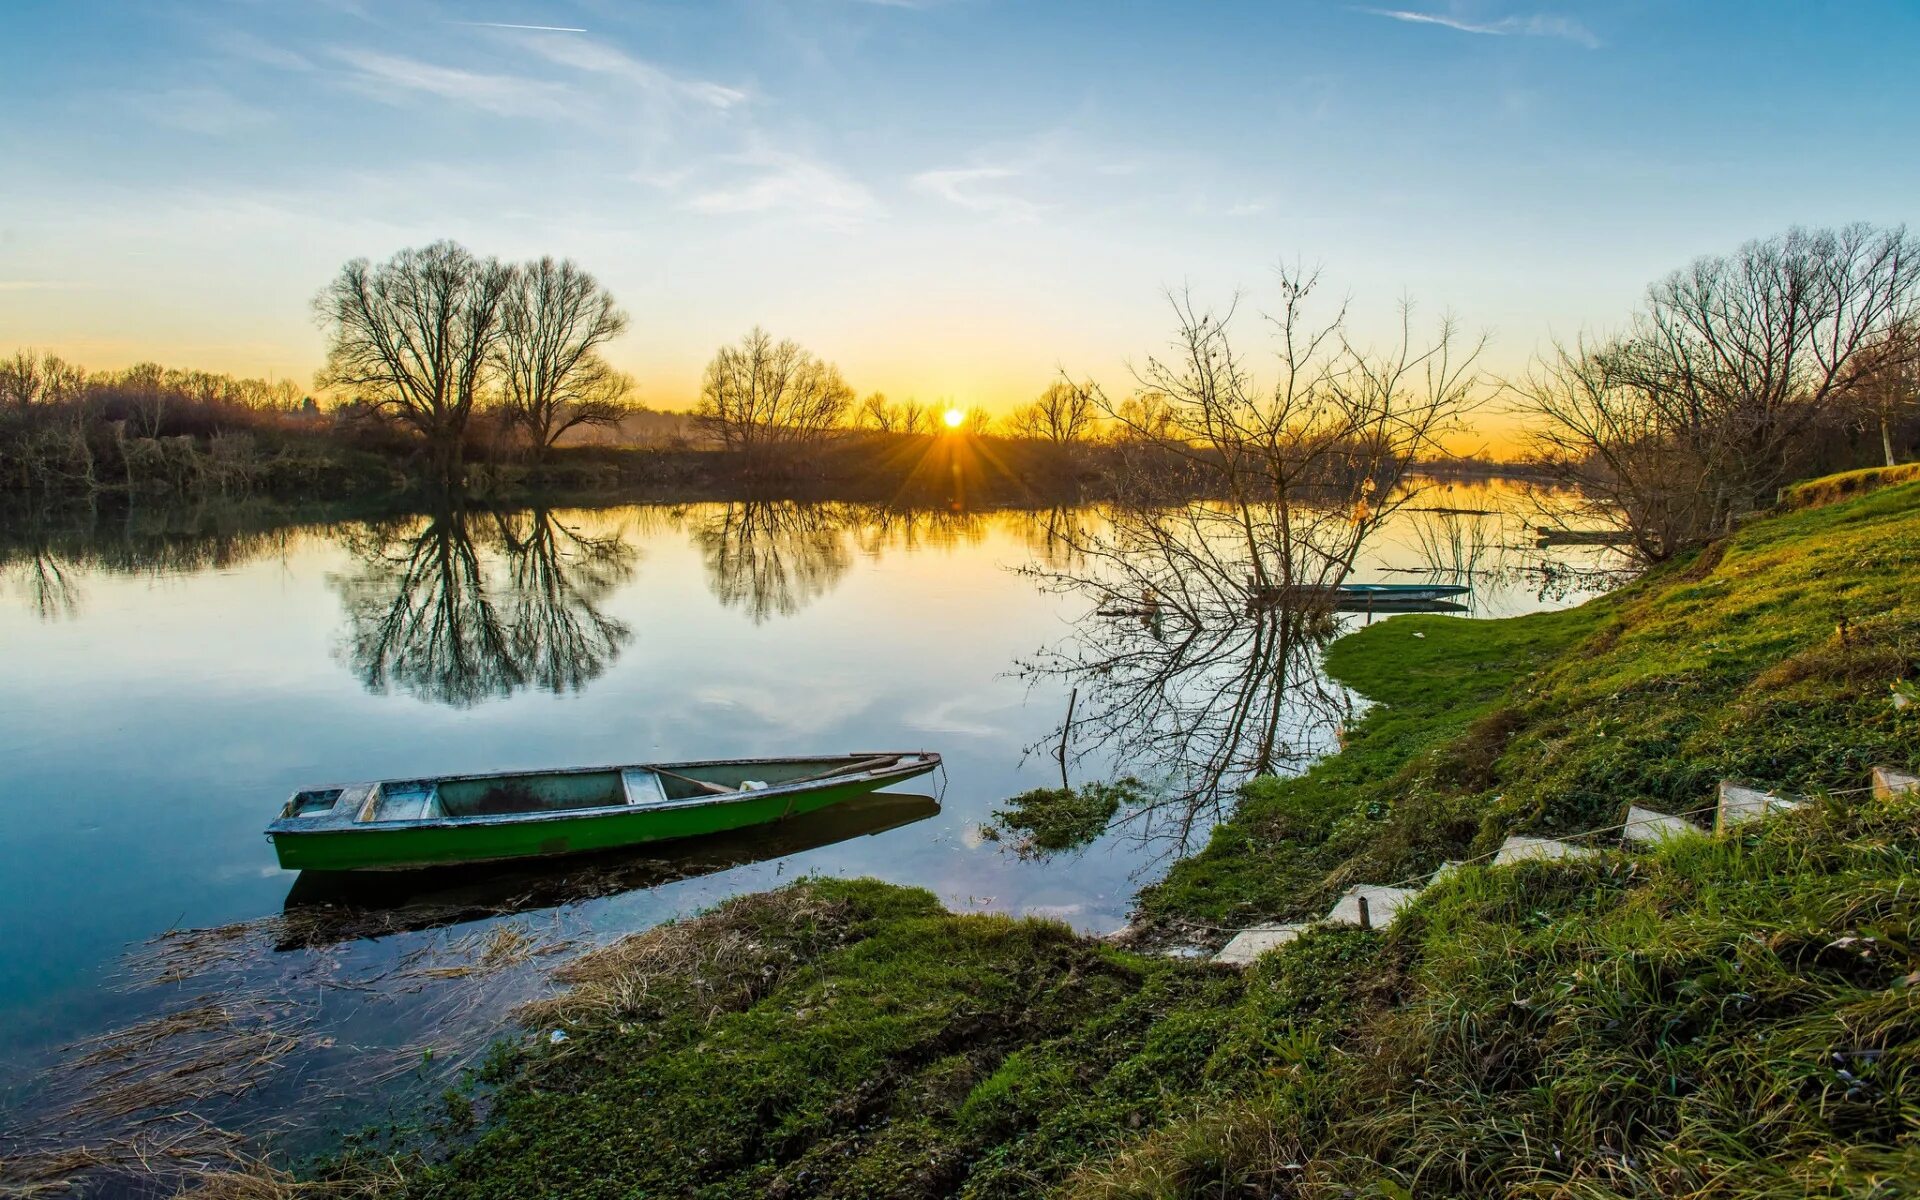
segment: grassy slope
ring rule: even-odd
[[[1738,838],[1683,843],[1658,854],[1457,873],[1388,933],[1319,931],[1243,973],[1122,952],[1041,922],[947,915],[923,893],[869,883],[811,882],[638,937],[577,974],[578,991],[535,1017],[573,1036],[512,1063],[485,1132],[413,1181],[414,1195],[1231,1196],[1274,1193],[1673,1195],[1870,1194],[1885,1181],[1920,1178],[1920,803],[1840,797]],[[1688,808],[1727,772],[1774,784],[1857,786],[1869,761],[1920,763],[1920,719],[1887,703],[1886,683],[1920,667],[1920,485],[1757,523],[1724,550],[1578,611],[1488,624],[1400,617],[1335,645],[1330,668],[1383,703],[1352,732],[1347,750],[1298,782],[1260,785],[1210,847],[1145,897],[1147,913],[1169,923],[1305,910],[1347,878],[1379,879],[1490,843],[1509,827],[1568,829],[1606,822],[1632,797]]]
[[[1344,751],[1298,779],[1260,781],[1206,850],[1142,895],[1144,914],[1167,924],[1193,918],[1218,923],[1313,912],[1350,882],[1392,880],[1429,871],[1444,859],[1486,852],[1513,830],[1571,833],[1617,823],[1630,802],[1681,814],[1708,806],[1718,779],[1737,778],[1800,790],[1859,786],[1872,763],[1920,760],[1920,725],[1891,706],[1887,686],[1920,666],[1920,484],[1758,522],[1715,549],[1576,610],[1488,623],[1408,616],[1376,624],[1335,644],[1326,661],[1331,674],[1380,703],[1350,733]]]

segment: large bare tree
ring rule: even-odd
[[[854,394],[834,365],[821,360],[791,340],[776,341],[764,330],[755,326],[737,345],[722,347],[706,367],[701,397],[694,410],[695,420],[729,450],[742,454],[751,470],[765,465],[773,454],[818,442],[837,427],[851,406]]]
[[[525,433],[535,453],[542,456],[568,431],[582,426],[614,426],[629,411],[624,401],[632,383],[601,358],[599,348],[628,328],[628,317],[595,278],[572,261],[546,258],[517,267],[504,304],[501,336],[496,353],[502,395],[509,419]]]
[[[389,413],[424,437],[443,481],[457,480],[467,425],[482,395],[503,330],[504,309],[516,272],[494,258],[481,259],[450,240],[404,250],[377,266],[364,259],[351,260],[315,300],[315,310],[328,335],[327,363],[317,376],[318,387],[340,389],[352,398]]]
[[[1813,432],[1823,423],[1849,421],[1878,382],[1910,368],[1913,343],[1895,335],[1920,315],[1920,244],[1902,228],[1880,229],[1858,224],[1835,230],[1801,230],[1746,244],[1732,255],[1704,257],[1655,284],[1629,330],[1615,338],[1554,348],[1514,390],[1523,412],[1534,419],[1537,457],[1592,494],[1628,531],[1642,557],[1660,561],[1725,532],[1739,516],[1769,502],[1805,463]]]

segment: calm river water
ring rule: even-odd
[[[1113,930],[1174,847],[1126,829],[1051,861],[1027,861],[978,832],[1000,801],[1059,776],[1046,752],[1027,752],[1060,722],[1068,685],[1016,676],[1012,665],[1064,634],[1080,612],[1073,599],[1044,593],[1015,569],[1058,553],[1048,531],[1096,513],[894,513],[859,506],[698,504],[448,515],[267,526],[224,512],[119,516],[86,525],[20,529],[0,539],[0,1012],[0,1129],[31,1130],[63,1101],[113,1081],[49,1082],[44,1069],[73,1062],[58,1047],[215,999],[262,1007],[222,1018],[267,1037],[252,1069],[195,1103],[324,1113],[368,1080],[426,1078],[504,1026],[508,1005],[541,989],[562,954],[809,873],[868,875],[931,889],[952,909],[1052,916],[1089,931]],[[533,875],[481,881],[428,918],[391,919],[392,932],[292,930],[279,918],[293,888],[260,831],[289,791],[326,782],[559,765],[925,747],[945,755],[946,779],[927,781],[940,803],[884,802],[839,824],[697,850],[693,861],[599,863],[590,888]],[[1598,583],[1554,571],[1504,485],[1454,485],[1422,502],[1472,513],[1404,513],[1367,552],[1355,579],[1406,582],[1428,567],[1477,566],[1472,616],[1500,616],[1584,599]],[[1134,765],[1096,760],[1075,767],[1083,779]]]

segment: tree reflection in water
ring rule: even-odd
[[[856,554],[874,558],[891,551],[911,552],[979,544],[988,534],[988,518],[981,513],[957,508],[915,508],[881,504],[837,502],[745,501],[729,503],[692,520],[692,538],[702,555],[711,592],[724,606],[742,609],[758,625],[774,617],[791,617],[832,591],[852,567]]]
[[[1029,678],[1054,678],[1077,689],[1077,701],[1070,727],[1059,727],[1031,749],[1048,751],[1064,737],[1073,762],[1112,755],[1120,770],[1140,777],[1153,790],[1149,801],[1121,813],[1116,820],[1147,840],[1165,840],[1172,854],[1184,853],[1215,821],[1239,784],[1258,774],[1296,772],[1332,747],[1352,710],[1352,697],[1320,671],[1320,653],[1338,630],[1334,616],[1324,608],[1285,602],[1267,606],[1193,605],[1175,607],[1149,594],[1128,606],[1116,606],[1110,596],[1068,636],[1017,668]]]
[[[353,573],[333,577],[347,613],[340,654],[371,692],[400,691],[461,708],[530,687],[557,693],[579,689],[605,671],[632,637],[630,626],[600,611],[606,598],[633,575],[638,555],[620,534],[591,535],[544,509],[509,514],[477,513],[453,506],[424,518],[372,526],[346,539],[359,565]]]
[[[694,521],[691,535],[703,558],[711,591],[723,606],[743,609],[757,625],[774,616],[791,616],[829,592],[850,568],[853,558],[845,534],[853,519],[846,506],[835,504],[807,504],[790,501],[751,501],[729,503],[716,512]]]
[[[40,619],[52,621],[79,617],[86,603],[85,579],[95,573],[156,578],[235,568],[261,557],[285,553],[306,536],[307,527],[284,524],[284,517],[269,506],[242,503],[144,507],[113,515],[91,508],[53,513],[0,508],[0,593],[16,592]]]
[[[17,544],[0,547],[0,581],[19,591],[32,611],[43,620],[52,621],[76,616],[81,608],[83,596],[70,562],[52,548],[44,538],[31,538]]]
[[[1293,499],[1284,506],[1214,501],[1115,503],[1096,519],[1057,527],[1058,549],[1023,569],[1046,590],[1074,596],[1085,604],[1084,615],[1069,635],[1018,666],[1026,678],[1051,678],[1077,689],[1078,703],[1069,728],[1058,728],[1034,749],[1049,748],[1064,738],[1076,762],[1100,753],[1158,789],[1155,798],[1120,815],[1118,821],[1180,853],[1218,817],[1241,783],[1258,774],[1295,772],[1335,746],[1354,699],[1320,670],[1321,652],[1340,629],[1332,594],[1387,515],[1404,505],[1403,493],[1384,493],[1361,477],[1347,491],[1326,487],[1318,504]]]

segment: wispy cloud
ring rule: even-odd
[[[1544,14],[1515,15],[1493,20],[1472,20],[1441,13],[1379,8],[1360,8],[1356,11],[1407,23],[1431,25],[1474,35],[1544,37],[1572,41],[1591,49],[1600,47],[1601,43],[1597,36],[1579,22],[1571,18]]]
[[[1011,221],[1026,222],[1037,220],[1045,210],[1044,206],[1010,192],[992,187],[994,183],[1019,177],[1022,173],[1013,167],[991,165],[923,171],[911,177],[910,184],[913,188],[965,209]]]
[[[705,80],[683,78],[655,64],[635,57],[604,43],[588,39],[568,37],[528,39],[529,48],[540,57],[553,64],[587,72],[619,77],[655,95],[689,102],[720,110],[730,109],[745,102],[749,98],[744,90]]]
[[[273,120],[270,113],[213,86],[190,86],[127,96],[128,106],[143,118],[164,126],[210,137],[228,137],[264,126]]]
[[[480,28],[569,33],[585,33],[589,31],[585,28],[544,25],[478,21],[455,21],[451,24]]]
[[[849,227],[876,213],[880,207],[869,189],[823,162],[787,151],[757,150],[724,159],[727,165],[746,168],[738,179],[698,191],[686,201],[687,209],[710,214],[739,214],[783,212],[837,227]]]
[[[313,63],[305,56],[244,31],[227,29],[219,32],[215,37],[215,44],[228,53],[261,65],[283,70],[305,72],[313,69]]]
[[[355,69],[357,75],[348,82],[363,92],[389,103],[398,103],[408,94],[433,96],[502,116],[529,117],[562,117],[577,112],[577,105],[564,86],[513,75],[483,73],[441,66],[406,57],[345,47],[332,50],[333,56]]]

